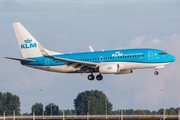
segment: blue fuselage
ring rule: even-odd
[[[74,53],[65,54],[55,55],[52,56],[62,58],[68,59],[81,61],[90,62],[94,62],[98,63],[103,62],[126,62],[145,63],[166,63],[175,61],[176,58],[173,56],[169,54],[168,54],[164,51],[156,49],[125,49],[121,50],[117,50],[103,51],[92,52]],[[54,66],[64,65],[64,62],[52,59],[45,57],[41,56],[43,57],[27,58],[30,59],[35,60],[35,62],[22,62],[24,61],[20,62],[25,65],[34,65],[43,66],[47,65]]]

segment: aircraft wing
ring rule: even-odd
[[[86,69],[93,68],[97,68],[99,65],[99,63],[89,62],[74,60],[62,58],[51,56],[47,53],[45,49],[39,44],[38,46],[43,56],[46,57],[56,60],[59,60],[65,62],[66,65],[69,66],[73,66],[75,68],[85,68],[86,66]]]

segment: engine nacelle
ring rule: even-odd
[[[102,74],[114,74],[119,72],[120,70],[119,64],[115,63],[111,63],[113,64],[106,64],[99,66],[99,72]]]
[[[121,70],[117,73],[114,74],[126,74],[133,73],[134,69],[123,69],[125,70]]]

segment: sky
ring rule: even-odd
[[[180,90],[180,81],[179,70],[180,62],[179,57],[180,45],[180,1],[176,0],[171,1],[167,0],[152,1],[132,0],[125,1],[121,0],[108,0],[104,1],[100,0],[80,0],[76,1],[68,0],[69,1],[62,0],[58,1],[42,0],[35,1],[25,0],[0,0],[0,62],[0,88],[0,92],[10,92],[20,97],[21,107],[21,113],[31,112],[31,108],[36,102],[41,103],[43,102],[44,106],[48,105],[50,103],[54,103],[59,106],[60,109],[74,109],[74,100],[78,94],[87,90],[99,90],[105,92],[109,100],[113,105],[113,110],[122,109],[141,109],[158,110],[161,108],[180,107],[180,97],[178,93]],[[176,61],[168,65],[163,69],[159,69],[159,76],[154,75],[154,69],[147,69],[135,70],[133,74],[115,75],[104,75],[103,81],[89,81],[87,78],[88,74],[69,74],[48,72],[22,66],[19,62],[6,59],[3,57],[13,57],[22,58],[22,56],[17,41],[12,25],[13,22],[20,22],[46,49],[63,53],[67,53],[86,52],[90,51],[88,46],[92,46],[94,50],[107,50],[131,48],[153,48],[163,50],[176,57]],[[40,91],[41,88],[44,92]]]

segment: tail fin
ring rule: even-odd
[[[39,42],[26,30],[20,22],[16,22],[18,23],[13,23],[14,30],[18,41],[19,45],[23,58],[27,58],[36,57],[42,56],[42,55],[39,48],[38,47]],[[49,51],[50,53],[55,54],[60,54],[60,53]]]

